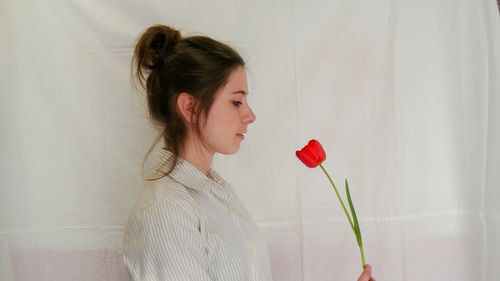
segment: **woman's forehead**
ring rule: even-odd
[[[232,93],[230,94],[238,94],[247,95],[248,91],[247,86],[246,71],[242,68],[238,68],[232,72],[228,79],[228,83],[224,86]]]

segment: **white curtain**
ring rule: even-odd
[[[145,101],[130,85],[130,61],[135,38],[150,25],[160,23],[177,27],[186,35],[203,34],[233,45],[247,61],[251,104],[257,117],[236,155],[215,155],[214,166],[232,185],[266,236],[275,280],[355,280],[362,270],[360,253],[344,213],[327,178],[319,168],[311,169],[301,164],[294,154],[312,138],[320,140],[328,156],[324,164],[345,199],[343,181],[347,177],[360,223],[367,262],[373,266],[375,279],[388,281],[455,280],[485,281],[498,280],[500,268],[500,27],[496,0],[436,0],[230,1],[183,1],[1,0],[0,5],[0,280],[130,280],[121,259],[121,242],[126,218],[142,187],[141,164],[158,131],[149,124]]]

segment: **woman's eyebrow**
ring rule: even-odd
[[[240,94],[247,95],[247,93],[245,91],[241,90],[237,91],[232,93],[235,94]]]

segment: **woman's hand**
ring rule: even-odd
[[[371,275],[372,268],[371,267],[369,264],[366,264],[364,269],[362,273],[358,279],[357,281],[376,281]]]

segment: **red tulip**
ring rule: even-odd
[[[333,181],[321,163],[326,159],[326,155],[324,150],[321,145],[316,139],[311,139],[307,145],[303,147],[300,151],[296,151],[296,155],[307,167],[314,168],[319,165],[326,175],[330,181],[334,189],[348,219],[350,225],[353,231],[357,241],[361,253],[363,269],[365,266],[365,260],[363,247],[360,228],[355,211],[354,206],[351,199],[347,179],[345,181],[346,189],[346,193],[353,218],[352,220],[347,210]]]
[[[326,155],[324,150],[321,145],[317,140],[313,139],[312,138],[307,145],[303,147],[300,151],[296,151],[296,155],[307,167],[314,168],[316,167],[326,159]]]

